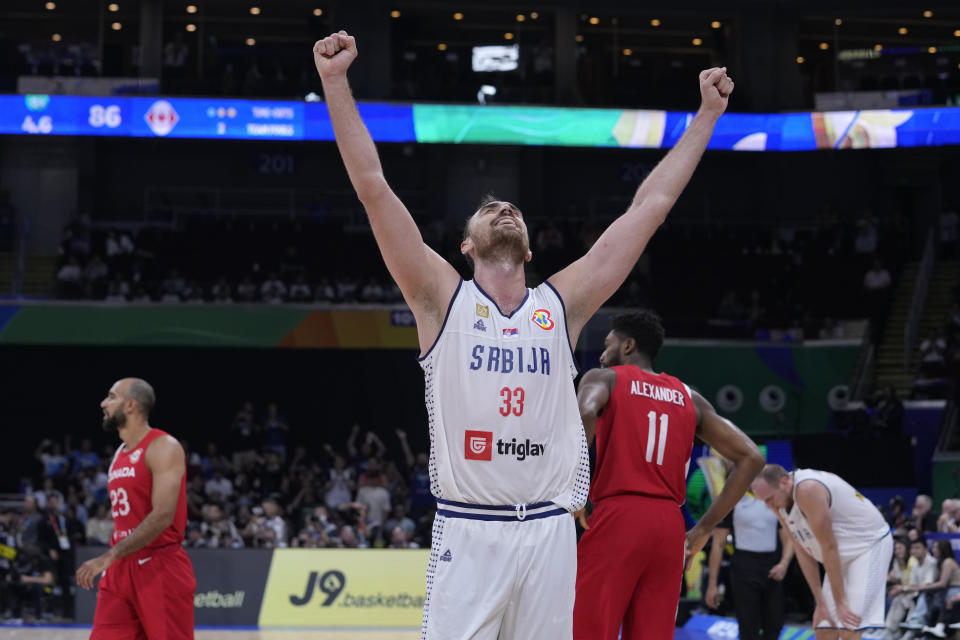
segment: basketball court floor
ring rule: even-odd
[[[419,629],[373,629],[344,631],[316,629],[296,629],[276,630],[254,629],[197,629],[194,640],[419,640],[420,636]],[[89,626],[0,627],[0,640],[88,640],[90,633]],[[704,633],[696,633],[678,629],[673,640],[714,640],[711,636]],[[813,636],[810,632],[808,636],[799,635],[790,640],[804,640]]]

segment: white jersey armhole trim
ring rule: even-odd
[[[793,494],[794,500],[796,503],[796,491],[797,487],[800,483],[805,482],[811,481],[816,482],[822,485],[827,490],[828,494],[828,508],[832,506],[832,493],[827,485],[822,481],[818,479],[814,478],[806,478],[795,482]],[[797,505],[801,512],[802,514],[802,509]]]
[[[433,343],[430,347],[422,356],[418,356],[417,359],[420,362],[424,361],[431,353],[438,343],[443,334],[443,332],[448,321],[454,304],[458,296],[463,284],[463,279],[460,278],[456,289],[452,296],[445,314],[444,319],[439,332]]]
[[[565,303],[562,297],[553,285],[546,279],[543,283],[550,289],[557,298],[560,303],[563,314],[563,327],[574,368],[579,374],[579,367],[578,369],[574,350],[574,346],[570,340]]]

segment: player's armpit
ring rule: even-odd
[[[577,397],[579,409],[589,447],[593,441],[595,434],[596,421],[609,400],[611,392],[616,382],[616,372],[611,369],[594,368],[585,373],[579,383]]]

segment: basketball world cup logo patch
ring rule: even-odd
[[[492,432],[485,431],[465,430],[465,459],[469,460],[492,461]]]
[[[142,454],[143,450],[138,448],[130,456],[130,462],[135,465],[139,460]]]
[[[551,330],[554,328],[555,324],[551,317],[550,312],[545,309],[538,309],[534,311],[532,318],[533,323],[544,330]]]

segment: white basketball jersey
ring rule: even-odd
[[[520,306],[505,316],[474,281],[462,281],[454,295],[438,339],[420,361],[425,374],[425,391],[431,441],[430,464],[431,490],[436,498],[481,505],[512,505],[551,502],[572,511],[584,506],[589,486],[589,459],[573,381],[577,373],[568,337],[564,304],[553,287],[546,283],[528,291]]]
[[[795,540],[812,556],[823,563],[822,550],[805,516],[796,503],[796,488],[801,482],[816,481],[825,486],[830,496],[830,517],[841,563],[853,559],[871,548],[880,539],[889,533],[890,527],[876,507],[847,482],[833,473],[809,469],[798,469],[793,472],[794,480],[793,494],[794,504],[790,512],[780,509],[780,513]]]

